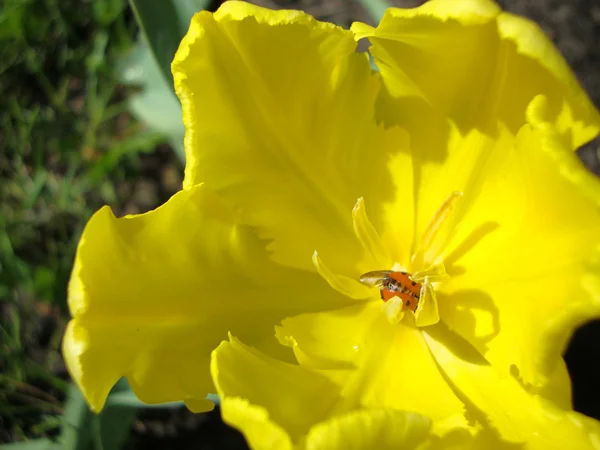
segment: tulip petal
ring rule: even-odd
[[[435,115],[430,118],[434,130],[441,130],[434,141],[428,142],[429,138],[422,139],[418,134],[425,133],[425,127],[418,123],[410,124],[411,137],[416,136],[409,153],[411,165],[398,165],[392,173],[397,189],[395,201],[389,205],[388,214],[382,234],[386,242],[403,241],[409,250],[399,262],[410,261],[409,272],[419,273],[438,263],[455,231],[466,211],[472,209],[473,201],[486,179],[486,168],[490,163],[491,155],[503,154],[505,147],[513,145],[515,137],[503,128],[494,139],[474,129],[463,137],[456,126]],[[403,189],[406,180],[411,180],[414,184],[407,190]],[[427,233],[433,223],[436,232]],[[442,136],[441,142],[436,140]],[[406,224],[399,228],[398,224]],[[424,239],[428,233],[430,238]]]
[[[333,418],[312,428],[307,438],[306,445],[306,450],[337,449],[369,450],[377,447],[377,450],[410,449],[424,448],[430,441],[431,420],[417,414],[389,409],[363,409]]]
[[[482,425],[496,430],[507,446],[511,444],[524,445],[529,449],[538,449],[543,450],[573,448],[597,448],[600,443],[600,423],[575,412],[562,410],[544,398],[530,393],[523,389],[517,381],[510,376],[500,375],[493,366],[473,364],[458,356],[447,347],[443,345],[442,340],[432,338],[426,330],[424,335],[436,360],[461,397],[465,399],[469,413]]]
[[[317,271],[331,287],[340,293],[354,300],[363,300],[372,296],[372,290],[355,279],[333,273],[321,260],[317,251],[313,252],[313,263]]]
[[[120,377],[126,376],[138,397],[147,404],[189,399],[197,410],[207,393],[214,391],[208,370],[210,353],[231,329],[255,345],[272,340],[272,327],[284,317],[313,308],[334,308],[346,303],[345,298],[328,287],[318,275],[281,267],[271,261],[262,241],[248,227],[236,225],[236,217],[204,186],[200,185],[177,193],[164,206],[145,214],[116,219],[108,207],[101,209],[90,220],[81,238],[69,287],[69,307],[73,318],[67,328],[63,344],[64,356],[70,372],[94,411],[101,409],[110,389]]]
[[[425,261],[430,264],[444,259],[451,281],[437,287],[440,319],[472,343],[491,361],[505,367],[506,371],[518,372],[523,383],[537,392],[544,392],[562,404],[569,402],[569,390],[560,356],[573,329],[584,322],[600,315],[600,295],[598,243],[600,189],[596,178],[587,172],[570,150],[570,141],[555,128],[550,104],[542,97],[536,97],[528,110],[529,124],[516,137],[502,125],[494,139],[474,129],[464,136],[452,123],[446,122],[445,144],[427,146],[417,135],[412,165],[395,171],[398,181],[411,177],[415,178],[414,198],[416,214],[412,248],[416,248],[432,217],[451,192],[458,191],[465,193],[425,254]],[[444,118],[431,115],[435,129],[443,129]],[[408,128],[412,136],[420,131],[416,122]],[[401,212],[403,199],[399,196],[394,209]],[[394,225],[390,221],[389,230],[384,235],[391,235]],[[555,385],[549,392],[545,385]]]
[[[206,12],[197,13],[172,65],[177,93],[181,100],[186,131],[185,144],[187,161],[185,187],[204,182],[242,213],[242,222],[259,228],[261,237],[272,240],[273,259],[283,264],[312,271],[311,255],[316,248],[335,272],[357,277],[364,250],[354,235],[351,211],[358,197],[364,197],[369,205],[371,219],[376,227],[381,220],[382,201],[393,194],[387,163],[390,156],[406,145],[406,135],[398,129],[377,125],[373,114],[374,100],[380,90],[380,77],[371,70],[366,54],[357,54],[352,33],[330,24],[322,23],[299,11],[270,11],[243,2],[225,2],[214,15]]]
[[[225,341],[213,352],[211,367],[212,375],[219,395],[224,398],[233,397],[243,398],[253,405],[268,411],[269,420],[285,431],[293,442],[297,442],[315,424],[326,418],[339,399],[340,389],[325,376],[297,365],[288,364],[269,357],[231,337],[229,341]],[[233,424],[243,431],[249,426],[244,418]],[[223,409],[223,419],[229,421],[228,411]],[[256,436],[259,443],[262,436]]]
[[[462,414],[463,406],[441,376],[418,329],[406,319],[395,325],[390,324],[381,309],[381,302],[377,301],[325,313],[305,314],[284,320],[281,327],[277,327],[277,337],[283,345],[292,343],[298,359],[304,366],[318,368],[343,388],[344,401],[352,408],[357,406],[391,408],[413,411],[436,420]],[[329,361],[331,370],[326,370]],[[343,370],[344,366],[352,368]]]
[[[489,360],[505,370],[518,373],[524,384],[538,390],[562,369],[561,356],[574,329],[584,322],[600,315],[600,181],[589,173],[568,147],[568,142],[542,117],[547,117],[543,98],[538,98],[529,109],[530,125],[524,126],[513,143],[488,153],[485,169],[480,175],[486,180],[475,193],[468,194],[470,205],[447,249],[445,265],[452,279],[441,288],[438,298],[442,321],[468,339],[484,353]]]
[[[248,400],[237,397],[223,397],[220,405],[223,418],[225,422],[241,431],[253,450],[293,450],[293,445],[289,436],[285,430],[271,420],[268,412],[265,408],[251,404]]]
[[[474,438],[455,417],[448,421],[447,431],[441,431],[441,437],[435,435],[430,419],[414,413],[377,407],[365,408],[348,403],[344,398],[345,394],[325,376],[300,366],[286,364],[271,358],[243,344],[237,339],[230,336],[230,341],[222,343],[213,353],[211,366],[214,380],[221,398],[222,414],[225,422],[241,430],[253,449],[346,449],[429,448],[448,448],[449,443],[458,448],[470,448]]]
[[[395,98],[410,97],[419,98],[457,124],[463,134],[474,128],[493,134],[498,121],[515,134],[525,122],[525,110],[532,99],[539,94],[547,96],[555,125],[569,142],[570,148],[575,149],[594,137],[600,129],[600,116],[562,57],[542,31],[533,22],[501,11],[491,0],[433,0],[418,8],[410,9],[388,9],[377,29],[369,29],[359,24],[353,27],[359,37],[368,37],[373,46],[371,50],[380,69],[386,86]]]

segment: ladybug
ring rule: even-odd
[[[403,302],[403,310],[410,310],[415,312],[417,308],[420,296],[422,285],[410,279],[410,275],[405,272],[391,271],[372,271],[364,274],[360,277],[360,282],[367,285],[379,287],[382,300],[386,302],[395,296],[399,297]]]

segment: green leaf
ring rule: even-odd
[[[91,413],[88,408],[83,397],[76,386],[72,385],[69,391],[67,399],[65,403],[65,409],[63,417],[63,430],[61,436],[61,440],[66,450],[82,449],[91,447],[92,437],[90,428]]]
[[[181,40],[187,31],[192,17],[195,13],[207,8],[209,0],[130,0],[145,39],[140,41],[119,67],[119,77],[124,84],[136,85],[142,88],[142,93],[133,97],[130,102],[130,108],[134,115],[154,130],[164,134],[168,137],[168,141],[180,158],[184,160],[183,138],[185,130],[182,121],[181,105],[174,93],[170,64]]]
[[[149,46],[151,52],[168,84],[172,85],[173,81],[170,69],[171,62],[182,38],[188,29],[191,18],[195,12],[203,10],[210,2],[206,0],[130,0],[130,3],[142,32]]]
[[[175,8],[179,21],[180,32],[182,37],[186,34],[190,24],[190,22],[194,14],[197,12],[207,9],[210,4],[210,0],[174,0],[174,4]]]
[[[171,402],[159,404],[147,404],[140,401],[132,391],[122,391],[124,392],[113,393],[108,399],[105,408],[121,407],[136,408],[179,408],[185,406],[183,402]]]
[[[151,53],[157,62],[162,74],[169,85],[173,85],[173,81],[170,69],[170,65],[181,38],[179,19],[172,1],[166,0],[129,0],[142,33],[148,44]]]
[[[142,88],[142,92],[130,98],[129,107],[132,113],[154,131],[164,135],[183,162],[184,158],[183,143],[185,130],[182,120],[181,104],[173,91],[172,87],[168,85],[161,74],[158,66],[144,42],[140,42],[120,65],[118,69],[120,81],[128,85],[136,85]]]
[[[139,408],[161,408],[180,407],[184,406],[183,402],[175,402],[156,405],[150,405],[140,402],[129,387],[126,378],[121,378],[112,390],[102,412],[98,415],[91,413],[83,397],[77,388],[72,384],[66,403],[63,418],[63,428],[59,440],[62,450],[86,450],[90,449],[117,450],[123,448],[129,435],[131,427]],[[38,450],[46,450],[41,446]]]
[[[136,409],[129,407],[114,407],[104,409],[100,415],[96,415],[91,412],[78,389],[72,385],[65,407],[63,429],[60,439],[63,450],[85,450],[89,449],[118,450],[123,446],[130,432],[131,425],[136,416]],[[113,389],[111,395],[130,388],[119,381]]]
[[[359,0],[359,2],[368,13],[371,17],[375,23],[375,25],[379,23],[384,14],[389,7],[393,6],[386,0]]]
[[[118,404],[113,403],[110,407],[108,404],[99,416],[98,430],[102,441],[102,448],[106,450],[121,449],[130,433],[131,426],[137,414],[136,408],[130,405]],[[115,386],[109,395],[109,399],[113,396],[131,392],[130,388],[126,380],[123,377]]]

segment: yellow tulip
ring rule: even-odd
[[[94,215],[83,233],[69,289],[69,304],[73,318],[65,332],[64,353],[70,372],[94,410],[100,410],[115,380],[126,375],[139,399],[148,402],[184,400],[192,410],[209,410],[208,392],[221,394],[224,419],[243,430],[253,448],[371,448],[375,441],[394,447],[461,445],[479,448],[599,448],[600,424],[571,410],[569,379],[561,355],[572,332],[582,322],[600,316],[600,184],[581,164],[572,150],[596,136],[600,128],[600,117],[559,54],[534,24],[504,12],[488,0],[433,0],[417,9],[389,9],[377,29],[357,23],[348,31],[296,11],[272,11],[239,2],[227,2],[215,13],[197,13],[171,67],[186,126],[186,163],[184,189],[155,211],[117,220],[106,207]],[[359,282],[366,272],[405,271],[421,288],[416,311],[399,296],[382,303],[379,288]],[[371,69],[367,55],[355,52],[356,40],[367,37],[379,72]]]

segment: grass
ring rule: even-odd
[[[66,305],[66,287],[78,238],[89,216],[104,203],[121,212],[136,212],[156,206],[169,195],[143,184],[145,172],[151,171],[154,179],[161,164],[150,164],[141,153],[153,151],[164,137],[144,129],[126,113],[128,91],[119,84],[114,66],[132,48],[137,32],[137,26],[125,0],[105,0],[90,2],[75,0],[6,0],[0,12],[0,200],[0,420],[0,443],[41,436],[51,436],[57,432],[63,402],[69,387],[59,348],[68,313]],[[165,165],[175,172],[174,192],[181,167]],[[163,150],[159,157],[170,159],[168,150]]]

